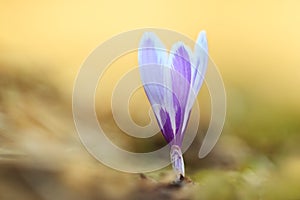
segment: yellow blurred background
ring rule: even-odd
[[[212,154],[208,166],[224,166],[218,161],[216,165],[214,160],[223,159],[226,166],[241,173],[233,176],[244,177],[246,181],[261,175],[261,170],[275,170],[264,177],[270,184],[266,184],[265,199],[273,199],[286,195],[292,198],[299,197],[296,191],[300,180],[300,161],[298,145],[300,130],[299,122],[300,116],[300,95],[299,91],[300,81],[300,17],[299,13],[300,1],[290,0],[239,1],[235,0],[223,1],[215,0],[207,1],[86,1],[0,1],[0,70],[1,80],[0,117],[1,127],[0,144],[2,155],[28,154],[40,161],[41,166],[50,164],[36,152],[55,152],[61,150],[81,148],[77,141],[71,114],[71,98],[73,85],[80,66],[94,48],[114,35],[133,29],[151,27],[171,29],[195,39],[200,30],[206,30],[210,55],[218,67],[223,77],[228,97],[228,109],[224,132],[217,148],[222,152],[230,151],[229,159],[221,153]],[[233,199],[231,195],[245,200],[244,196],[232,189],[232,174],[219,172],[223,182],[215,181],[214,171],[202,174],[197,172],[205,162],[195,163],[195,167],[190,166],[190,170],[197,180],[207,179],[208,188],[204,189],[202,198],[217,199],[212,188],[226,185],[224,198]],[[78,189],[73,180],[81,181],[84,188],[97,183],[91,182],[88,177],[98,176],[103,179],[102,173],[98,174],[97,169],[109,170],[90,161],[85,161],[93,163],[93,170],[86,166],[62,165],[63,172],[68,174],[66,185],[70,184],[70,192]],[[256,183],[246,182],[236,187],[246,189],[250,199],[256,191]],[[112,80],[117,80],[121,73],[117,71],[105,80],[107,95],[114,86],[108,83]],[[110,171],[113,178],[131,182],[136,180],[124,174],[120,175]],[[133,56],[117,64],[132,67],[131,63],[137,63]],[[114,190],[100,186],[108,197],[119,198],[119,196],[110,196]],[[88,176],[84,178],[76,174],[76,170],[84,170]],[[75,147],[70,147],[64,143],[70,136]],[[114,187],[115,181],[111,181],[110,176],[106,175],[105,181]],[[87,192],[79,190],[79,197],[90,197]],[[273,184],[281,182],[294,184],[288,188],[281,184]],[[40,129],[49,133],[41,138]],[[70,162],[75,164],[79,158],[75,156]],[[57,153],[50,154],[50,158],[57,159]],[[246,152],[245,156],[237,155],[237,151]],[[3,174],[13,173],[4,167]],[[145,100],[145,96],[141,93],[137,98]],[[47,146],[35,143],[52,142]],[[0,186],[0,191],[11,191]],[[250,175],[243,169],[252,169]],[[193,158],[187,154],[187,161]],[[267,178],[277,175],[273,180]],[[8,174],[5,181],[11,178]],[[19,194],[25,194],[22,189]],[[29,195],[28,199],[35,199]],[[278,192],[272,195],[273,190]],[[105,107],[110,102],[105,102]],[[11,136],[14,132],[17,136]]]
[[[179,3],[172,1],[88,1],[84,2],[78,1],[3,1],[1,5],[0,20],[1,62],[10,63],[14,65],[27,67],[34,65],[52,70],[55,77],[60,77],[65,85],[71,86],[81,64],[87,56],[96,46],[113,36],[122,32],[138,28],[149,27],[160,27],[174,30],[196,39],[198,32],[203,29],[207,31],[210,55],[219,67],[224,77],[225,83],[231,85],[246,85],[245,90],[254,91],[272,103],[291,104],[298,107],[299,97],[296,89],[299,84],[299,68],[300,58],[297,54],[300,49],[300,42],[298,38],[300,34],[300,17],[298,13],[299,5],[298,1],[268,1],[230,1],[226,2],[214,1],[192,1]]]

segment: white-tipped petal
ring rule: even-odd
[[[154,113],[159,123],[159,125],[162,130],[169,129],[170,125],[169,115],[168,113],[172,107],[169,100],[171,97],[171,91],[167,88],[171,88],[170,68],[167,65],[168,53],[162,42],[160,40],[154,33],[147,32],[142,37],[138,51],[138,56],[139,66],[141,77],[142,82],[146,93],[152,107]],[[169,141],[172,139],[169,135],[165,135],[166,140]],[[169,130],[170,134],[172,135],[173,130]]]
[[[201,31],[198,36],[194,49],[193,69],[192,72],[193,72],[192,79],[193,88],[196,95],[197,95],[202,85],[206,71],[207,66],[208,62],[208,48],[206,36],[206,32],[205,31]]]
[[[168,53],[165,47],[158,37],[153,33],[151,32],[146,32],[142,37],[142,38],[139,45],[138,56],[139,65],[141,66],[143,65],[158,64],[165,65],[167,62]]]

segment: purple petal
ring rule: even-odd
[[[160,116],[163,122],[164,122],[161,128],[163,136],[164,136],[165,140],[169,143],[173,140],[174,137],[173,130],[170,117],[169,113],[163,109],[161,109],[160,112]]]
[[[181,107],[186,105],[187,100],[190,89],[191,77],[191,56],[190,49],[183,44],[182,42],[177,42],[179,43],[174,44],[171,50],[169,58],[169,64],[174,71],[172,71],[172,87],[173,91],[176,96],[178,101],[179,101]],[[175,101],[174,104],[176,103]]]
[[[194,58],[192,74],[192,82],[194,91],[196,95],[197,95],[202,85],[207,66],[208,60],[208,48],[207,44],[206,35],[205,31],[201,31],[198,36],[197,41],[194,48]]]
[[[153,33],[151,32],[146,32],[143,36],[139,45],[138,57],[139,65],[149,65],[154,64],[165,65],[167,62],[168,53],[165,47],[158,37]]]
[[[144,34],[141,40],[138,52],[138,58],[140,69],[141,78],[144,85],[144,88],[147,95],[151,104],[157,104],[164,105],[164,87],[160,86],[163,82],[164,78],[164,69],[163,69],[167,62],[168,55],[163,44],[159,39],[154,33],[149,32]]]
[[[176,133],[175,144],[181,146],[182,140],[182,134],[183,134],[182,130],[184,130],[186,125],[185,121],[188,117],[187,103],[190,91],[191,91],[191,50],[181,42],[177,42],[179,43],[174,44],[171,50],[169,58],[169,64],[173,70],[171,73],[172,78],[173,100],[173,106],[175,111],[175,115]]]
[[[191,82],[191,50],[187,47],[181,42],[177,42],[179,43],[174,44],[170,52],[169,63],[172,68],[180,74],[189,82]]]
[[[172,106],[169,102],[172,93],[170,92],[171,86],[170,69],[167,65],[168,54],[164,46],[157,36],[153,33],[145,33],[142,38],[140,43],[140,47],[138,51],[139,66],[141,77],[143,83],[144,89],[152,107],[152,109],[157,119],[158,123],[167,142],[169,142],[173,139],[174,135],[173,128],[171,121],[171,117],[169,113],[172,108]]]

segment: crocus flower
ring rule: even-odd
[[[183,138],[188,122],[191,110],[195,100],[203,82],[208,60],[207,49],[206,33],[202,30],[199,35],[193,51],[182,42],[178,42],[173,45],[169,53],[168,52],[158,37],[153,32],[146,32],[142,37],[138,52],[138,57],[141,79],[143,83],[144,89],[148,98],[162,133],[165,139],[171,147],[170,154],[172,166],[178,178],[185,175],[184,168],[184,163],[181,149]]]

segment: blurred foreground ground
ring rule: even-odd
[[[222,199],[271,199],[300,199],[300,95],[299,91],[300,81],[300,44],[299,11],[300,3],[296,1],[230,1],[223,4],[219,1],[191,1],[190,4],[169,2],[153,2],[146,6],[138,1],[133,1],[131,6],[126,2],[117,4],[92,1],[84,3],[72,1],[55,1],[43,2],[31,1],[21,2],[9,1],[1,2],[0,15],[0,199],[6,200],[17,199],[31,200],[38,199],[201,199],[209,200]],[[117,33],[147,26],[163,27],[178,31],[195,39],[199,30],[206,29],[209,43],[210,55],[219,67],[224,79],[228,99],[227,116],[223,133],[214,150],[204,159],[200,160],[197,156],[201,141],[209,120],[209,101],[207,89],[203,88],[200,95],[201,119],[198,137],[185,154],[187,173],[194,183],[181,188],[168,187],[168,183],[173,179],[170,167],[146,175],[147,179],[143,179],[137,174],[129,174],[118,172],[103,165],[90,156],[81,143],[75,129],[72,117],[71,97],[73,83],[81,63],[96,46]],[[97,114],[112,140],[119,146],[133,151],[144,152],[163,146],[164,142],[161,136],[154,137],[150,142],[138,140],[124,135],[113,123],[109,109],[110,101],[108,97],[114,84],[123,73],[138,62],[134,56],[114,63],[117,70],[109,71],[102,84],[106,86],[104,92],[97,95]],[[145,95],[141,89],[135,96],[130,105],[130,110],[134,120],[142,126],[148,123],[148,106]]]
[[[264,105],[259,114],[248,109],[247,115],[248,121],[242,122],[229,112],[228,117],[232,125],[226,125],[224,132],[213,152],[206,158],[202,160],[198,159],[197,155],[201,139],[201,129],[198,137],[185,155],[188,176],[195,182],[182,188],[169,188],[162,185],[171,182],[173,178],[170,168],[148,174],[148,179],[141,179],[138,174],[127,174],[115,171],[102,165],[90,156],[81,144],[74,127],[71,112],[71,105],[69,101],[51,81],[45,75],[2,66],[0,74],[0,84],[1,88],[0,99],[1,106],[0,131],[0,199],[147,199],[257,199],[296,199],[300,197],[300,154],[298,145],[300,128],[298,123],[299,113],[293,111],[277,110]],[[120,142],[118,138],[114,140],[125,146],[130,146],[135,150],[144,150],[137,141],[128,139]],[[122,134],[110,120],[104,121],[104,125],[110,134]],[[152,145],[164,143],[160,137],[153,143],[147,143],[148,147]],[[231,98],[233,102],[237,99]],[[231,104],[229,100],[229,108]]]

